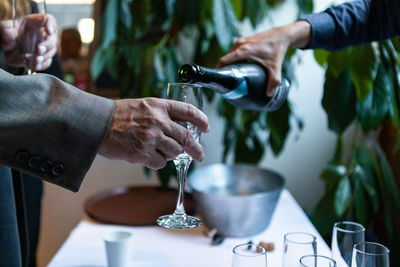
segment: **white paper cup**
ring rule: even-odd
[[[108,233],[103,236],[105,243],[106,252],[108,264],[109,267],[125,267],[129,266],[129,256],[131,252],[131,244],[132,234],[128,232],[118,231]]]

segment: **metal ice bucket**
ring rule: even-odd
[[[194,171],[189,175],[188,180],[192,189],[192,193],[203,222],[211,229],[216,228],[220,234],[230,237],[242,237],[254,235],[261,232],[267,228],[269,224],[284,184],[284,179],[277,173],[251,165],[237,165],[214,164],[200,168]]]

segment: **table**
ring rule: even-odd
[[[105,233],[113,231],[130,231],[133,235],[133,247],[130,259],[132,267],[227,267],[231,266],[232,254],[232,248],[237,245],[251,240],[256,243],[260,241],[274,242],[275,250],[267,255],[269,267],[280,267],[282,260],[284,234],[290,232],[306,232],[311,233],[317,237],[317,248],[318,254],[331,256],[331,251],[296,201],[287,189],[283,189],[269,227],[263,232],[255,236],[244,238],[228,238],[219,246],[210,246],[210,239],[204,236],[202,227],[191,230],[176,230],[166,229],[156,226],[132,227],[100,224],[82,220],[73,230],[65,242],[50,262],[49,267],[107,267],[104,243],[102,237]]]

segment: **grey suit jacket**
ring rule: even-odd
[[[44,74],[37,74],[29,76],[14,76],[0,69],[0,163],[33,175],[73,191],[78,191],[82,181],[93,161],[104,139],[113,116],[114,104],[112,100],[107,99],[86,93],[52,76]]]

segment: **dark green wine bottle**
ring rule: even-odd
[[[277,110],[286,100],[290,87],[289,82],[283,77],[281,84],[277,87],[273,97],[266,97],[267,80],[268,78],[266,71],[259,65],[254,63],[239,63],[221,68],[207,68],[199,66],[195,64],[186,64],[181,66],[178,71],[178,76],[181,81],[185,83],[195,83],[211,89],[219,93],[232,104],[242,109],[265,111],[269,112]]]

